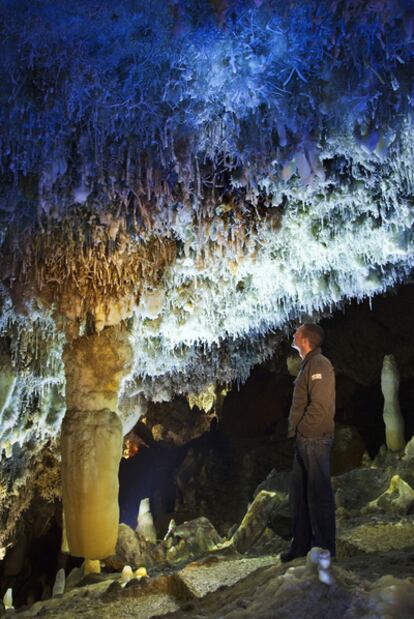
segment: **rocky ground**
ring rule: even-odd
[[[230,538],[222,538],[205,517],[172,527],[165,539],[155,544],[148,543],[135,531],[126,525],[120,525],[116,555],[108,560],[101,573],[84,576],[82,569],[76,568],[66,579],[65,592],[45,601],[36,602],[29,608],[2,610],[5,616],[71,619],[78,617],[96,619],[137,617],[144,619],[159,617],[203,619],[320,618],[408,619],[414,616],[414,440],[402,455],[393,455],[382,450],[374,462],[366,460],[364,466],[334,478],[338,528],[338,555],[323,577],[320,566],[309,558],[298,559],[288,564],[281,564],[277,554],[288,545],[285,533],[288,514],[287,494],[288,473],[272,472],[258,488],[245,516]],[[147,567],[147,576],[137,575],[132,571],[143,566]],[[120,571],[129,564],[131,571]]]

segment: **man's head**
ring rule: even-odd
[[[314,349],[321,346],[324,338],[324,331],[320,326],[314,323],[304,323],[294,332],[292,347],[298,351],[302,359],[310,352]]]

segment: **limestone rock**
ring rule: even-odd
[[[286,546],[286,541],[280,537],[276,532],[269,527],[265,527],[262,533],[258,538],[248,550],[249,554],[258,555],[276,555],[280,553]]]
[[[125,584],[134,578],[134,574],[132,569],[130,565],[125,565],[122,570],[120,580],[121,578],[121,583]]]
[[[212,416],[205,413],[195,408],[192,411],[186,399],[180,397],[171,402],[153,403],[149,404],[145,419],[146,426],[151,430],[154,440],[161,441],[178,445],[183,445],[198,437],[209,430]]]
[[[101,573],[101,565],[99,560],[97,560],[85,559],[85,560],[82,567],[83,575],[84,576],[86,576],[90,574],[97,574]]]
[[[145,566],[147,569],[155,566],[160,567],[165,564],[165,550],[163,544],[155,544],[147,542],[144,538],[135,532],[132,528],[121,522],[118,529],[118,536],[115,553],[105,559],[105,565],[110,568],[116,571],[121,571],[125,565],[129,565],[134,569]]]
[[[335,497],[339,499],[338,507],[343,508],[349,512],[355,512],[356,516],[367,504],[367,502],[374,500],[387,489],[389,482],[389,475],[383,470],[371,467],[351,470],[339,476],[333,478],[332,482],[335,494]]]
[[[240,552],[245,552],[259,539],[266,527],[271,513],[274,507],[276,495],[272,492],[261,490],[257,495],[250,506],[239,527],[230,540],[233,546]]]
[[[134,578],[141,580],[142,578],[146,578],[149,576],[145,567],[141,567],[134,571]]]
[[[1,366],[0,381],[0,420],[2,420],[3,412],[6,410],[9,403],[15,387],[17,379],[17,374],[12,365],[10,355],[5,346],[0,346],[0,362]]]
[[[392,513],[396,513],[404,515],[414,512],[414,491],[409,484],[398,475],[394,475],[387,490],[376,499],[368,503],[366,511],[383,511]]]
[[[332,474],[335,475],[343,473],[360,465],[365,449],[365,444],[361,435],[355,427],[348,425],[344,425],[336,424],[334,444],[332,454]]]
[[[200,517],[191,521],[182,523],[176,527],[167,541],[165,542],[167,550],[167,561],[173,564],[188,561],[201,556],[217,547],[223,540],[209,520],[204,517]]]
[[[286,360],[287,369],[289,373],[292,377],[296,377],[299,373],[302,361],[300,357],[297,355],[289,354]]]
[[[139,538],[131,527],[121,522],[118,529],[118,537],[116,547],[115,554],[105,560],[105,564],[115,569],[122,569],[125,564],[129,565],[135,569],[144,563],[143,558],[143,553],[140,544]]]
[[[414,436],[406,443],[403,459],[405,461],[410,461],[414,459]]]
[[[64,351],[67,411],[62,424],[62,464],[63,504],[68,542],[71,554],[89,559],[102,559],[114,553],[116,543],[119,518],[118,495],[118,471],[122,450],[122,425],[116,413],[119,387],[131,359],[132,352],[125,329],[110,327],[97,335],[83,336],[67,344]]]
[[[268,475],[266,479],[256,488],[254,495],[255,497],[263,490],[274,493],[273,506],[268,518],[268,524],[270,528],[283,538],[290,538],[291,534],[291,512],[289,502],[289,492],[291,473],[277,471],[273,469]]]

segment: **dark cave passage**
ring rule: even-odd
[[[272,470],[289,471],[292,463],[292,444],[286,440],[287,424],[293,380],[287,369],[286,357],[292,353],[289,340],[284,340],[271,360],[254,368],[249,378],[239,389],[235,387],[226,395],[215,432],[208,432],[182,445],[153,440],[147,426],[137,423],[137,430],[151,447],[141,448],[137,456],[121,461],[119,477],[121,520],[135,529],[139,500],[149,497],[158,535],[164,535],[171,517],[180,522],[205,514],[223,534],[241,518],[256,488]],[[332,360],[337,374],[336,445],[333,452],[332,472],[335,476],[360,464],[364,451],[373,459],[385,441],[385,428],[382,416],[381,367],[384,354],[394,353],[401,377],[399,395],[407,441],[414,433],[414,331],[411,327],[411,309],[414,305],[414,284],[407,284],[373,300],[371,309],[368,302],[352,303],[321,322],[326,332],[325,352]],[[154,418],[159,423],[162,407],[155,405]],[[169,420],[167,411],[160,418],[167,430]]]

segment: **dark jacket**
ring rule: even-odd
[[[321,352],[321,348],[316,348],[307,354],[303,361],[298,375],[295,381],[291,409],[290,408],[288,437],[293,437],[298,433],[305,438],[318,438],[333,437],[334,433],[335,398],[335,376],[332,364]]]

